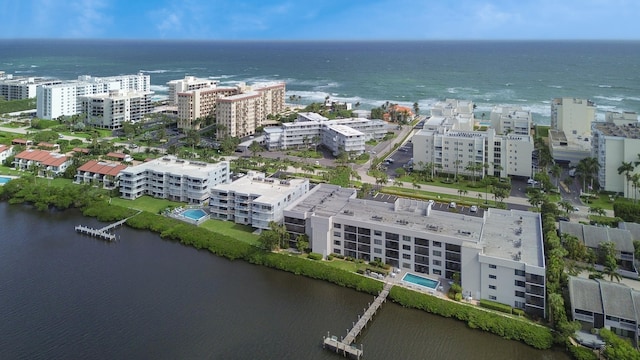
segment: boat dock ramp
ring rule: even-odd
[[[140,213],[141,211],[127,218],[113,223],[99,229],[89,227],[82,225],[75,225],[75,231],[82,234],[88,235],[113,242],[116,241],[117,238],[115,234],[108,232],[117,227],[122,225],[130,218]]]
[[[376,298],[373,303],[370,304],[363,314],[348,332],[347,335],[339,340],[336,336],[331,336],[329,332],[328,332],[326,337],[323,337],[323,347],[336,352],[346,357],[356,359],[360,359],[363,354],[362,344],[359,348],[352,344],[356,338],[376,313],[380,307],[386,300],[388,294],[393,285],[390,283],[386,283],[383,289]]]

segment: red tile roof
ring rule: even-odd
[[[5,151],[10,149],[10,147],[6,145],[2,144],[0,144],[0,153],[1,153]]]
[[[57,153],[51,153],[47,151],[43,150],[39,150],[29,149],[30,150],[25,150],[18,154],[17,154],[15,158],[18,159],[38,162],[46,166],[59,166],[66,162],[69,159],[65,156],[61,155]]]
[[[109,152],[109,153],[105,155],[108,157],[110,157],[118,159],[125,159],[126,155],[127,154],[114,152]]]
[[[29,140],[18,138],[15,139],[13,139],[12,142],[13,144],[26,145],[31,141]]]
[[[74,152],[80,152],[86,154],[87,154],[91,151],[89,149],[85,148],[76,147],[71,150]]]
[[[108,175],[117,176],[119,172],[128,167],[124,165],[102,162],[100,162],[95,160],[91,160],[81,166],[77,169],[78,171],[94,173],[104,175]]]

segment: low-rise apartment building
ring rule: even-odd
[[[104,189],[113,189],[119,186],[119,176],[121,171],[127,168],[127,166],[121,164],[94,160],[90,160],[78,168],[76,173],[74,182],[80,184],[100,184]]]
[[[120,193],[122,198],[132,200],[145,195],[177,201],[195,205],[205,205],[210,197],[210,191],[212,187],[229,181],[229,162],[224,161],[213,164],[196,161],[190,161],[176,158],[172,156],[164,156],[164,157],[126,168],[120,172]]]
[[[36,175],[50,177],[60,175],[65,172],[67,168],[71,163],[71,159],[62,154],[43,150],[31,149],[27,149],[14,156],[13,164],[15,169],[22,171],[31,171],[36,170]]]
[[[357,199],[355,190],[342,188],[334,185],[320,184],[284,210],[284,224],[294,239],[297,234],[305,234],[309,237],[312,251],[326,256],[333,253],[368,261],[377,260],[410,272],[420,273],[439,279],[454,279],[454,274],[459,273],[464,296],[500,302],[538,316],[545,317],[545,267],[540,214],[524,211],[491,209],[478,216],[461,214],[454,212],[433,210],[431,202],[400,198],[392,203]]]
[[[588,279],[570,276],[568,283],[572,319],[579,322],[584,330],[607,328],[619,336],[630,339],[637,347],[640,330],[640,292],[622,284],[599,279]]]
[[[3,145],[5,144],[0,144],[0,164],[4,164],[8,157],[9,158],[12,154],[13,156],[13,146]]]
[[[309,179],[297,179],[283,180],[265,177],[263,173],[250,171],[244,176],[228,184],[221,184],[214,186],[211,190],[211,197],[209,201],[209,207],[211,218],[230,221],[260,229],[269,229],[270,221],[282,222],[283,212],[285,207],[305,194],[309,191]]]

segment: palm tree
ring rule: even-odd
[[[590,207],[588,211],[589,211],[589,213],[600,216],[604,216],[606,215],[606,211],[601,207],[595,206],[594,207]]]
[[[564,210],[566,215],[569,216],[569,213],[572,209],[573,211],[573,206],[570,202],[566,200],[563,200],[558,203],[558,206]]]
[[[562,172],[562,171],[561,167],[557,164],[553,164],[550,170],[551,170],[551,173],[554,177],[556,181],[556,189],[559,185],[559,178]]]
[[[634,173],[636,174],[631,175],[631,178],[632,186],[634,190],[634,205],[637,201],[637,197],[638,187],[640,187],[640,174],[638,173]]]
[[[596,158],[588,157],[580,160],[576,167],[576,172],[578,176],[583,182],[583,192],[587,188],[586,183],[590,181],[589,189],[593,191],[593,180],[599,170],[600,166]]]
[[[414,112],[416,116],[418,115],[420,110],[419,105],[417,102],[414,102],[413,107]]]
[[[631,178],[630,177],[631,172],[633,172],[635,168],[631,162],[627,162],[623,161],[621,165],[617,168],[618,174],[620,175],[624,174],[627,187],[626,197],[629,198],[629,187]]]

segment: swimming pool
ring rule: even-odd
[[[208,215],[207,214],[204,210],[198,209],[188,209],[184,211],[180,214],[187,218],[193,220],[199,220],[204,217]]]
[[[402,278],[402,281],[408,282],[417,285],[425,287],[434,290],[438,288],[439,282],[439,281],[434,280],[430,279],[420,276],[408,273]]]
[[[5,184],[11,180],[12,180],[12,178],[3,176],[0,176],[0,184]]]

